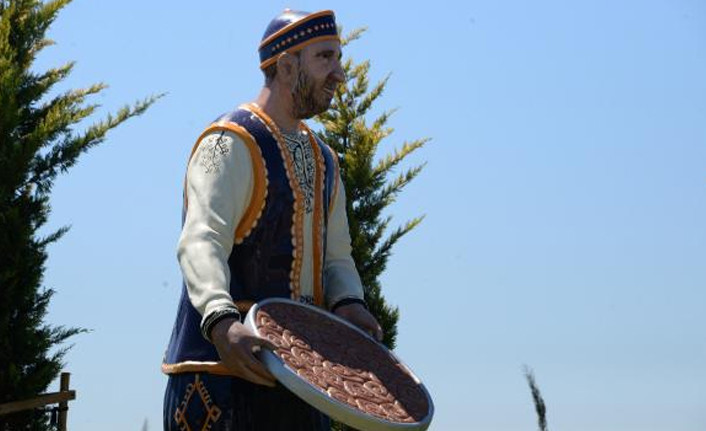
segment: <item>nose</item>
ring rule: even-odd
[[[345,81],[346,79],[346,75],[340,60],[338,60],[335,64],[331,77],[337,81],[337,83],[341,83]]]

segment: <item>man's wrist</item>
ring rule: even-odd
[[[227,319],[232,319],[240,321],[240,314],[238,310],[235,306],[227,306],[213,311],[204,318],[201,325],[201,330],[202,334],[208,341],[212,342],[212,333],[214,328],[221,322]]]

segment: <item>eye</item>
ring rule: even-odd
[[[324,51],[317,54],[317,57],[321,57],[327,60],[334,58],[334,52],[330,50],[326,50],[328,51]]]

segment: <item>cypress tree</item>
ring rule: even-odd
[[[416,227],[422,221],[423,216],[415,217],[386,234],[392,217],[383,215],[383,211],[392,203],[405,186],[419,174],[424,165],[417,165],[394,176],[394,170],[404,158],[424,145],[430,139],[421,139],[405,142],[392,153],[376,158],[381,142],[392,134],[394,129],[386,125],[394,110],[385,111],[368,123],[366,117],[373,105],[382,94],[389,79],[389,75],[371,87],[369,81],[370,60],[356,63],[349,57],[343,65],[346,75],[346,82],[338,88],[330,109],[316,118],[323,127],[321,138],[338,153],[342,178],[345,185],[347,197],[347,208],[354,259],[364,287],[365,299],[371,312],[382,326],[384,333],[383,343],[390,348],[395,347],[399,309],[385,300],[379,278],[386,267],[392,248],[400,238]],[[342,38],[342,47],[360,38],[365,29],[357,29]]]
[[[30,399],[45,391],[61,370],[66,349],[63,343],[83,329],[49,325],[45,321],[47,308],[54,291],[42,285],[48,246],[66,233],[67,228],[62,228],[44,237],[39,237],[38,230],[46,223],[50,208],[49,195],[55,178],[75,164],[80,155],[103,141],[107,132],[129,118],[143,113],[160,96],[147,98],[77,132],[72,127],[94,112],[98,105],[86,103],[86,98],[103,90],[106,85],[98,84],[50,97],[50,89],[69,74],[73,66],[72,62],[41,72],[32,71],[32,64],[39,51],[54,43],[44,36],[59,12],[70,0],[0,0],[0,403]],[[47,415],[38,410],[0,416],[0,431],[49,429]]]

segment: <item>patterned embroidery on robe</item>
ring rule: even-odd
[[[232,140],[229,136],[225,136],[225,132],[221,131],[218,135],[211,135],[205,138],[201,146],[199,163],[204,168],[206,173],[212,173],[219,172],[224,159],[230,151],[229,145],[231,144]]]
[[[209,430],[214,423],[221,417],[221,411],[214,403],[203,382],[200,378],[200,374],[196,374],[194,383],[189,384],[186,389],[186,393],[184,399],[176,410],[174,416],[177,425],[182,430],[188,431],[205,430]],[[193,396],[196,392],[197,396]]]
[[[313,150],[308,135],[299,132],[295,134],[283,134],[287,148],[292,156],[293,163],[296,176],[304,197],[304,205],[307,215],[313,211],[314,203],[314,194],[315,188],[314,186],[316,165]]]

